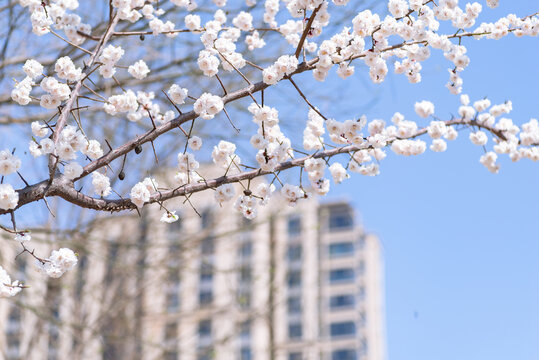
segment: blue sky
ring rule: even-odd
[[[442,154],[429,152],[419,157],[405,158],[390,154],[381,164],[381,175],[373,178],[355,176],[345,184],[333,187],[332,196],[350,196],[367,229],[379,235],[384,246],[386,271],[386,316],[389,359],[396,360],[539,359],[539,290],[537,279],[539,272],[538,212],[539,196],[539,165],[528,160],[515,163],[502,157],[500,174],[490,174],[478,161],[484,150],[470,143],[467,130],[461,132],[457,141],[449,143],[448,151]],[[514,111],[508,116],[518,123],[539,117],[537,101],[539,42],[537,38],[517,38],[510,36],[502,40],[465,40],[472,63],[463,73],[465,91],[473,101],[487,96],[495,104],[512,99]],[[384,84],[377,86],[356,81],[354,87],[342,91],[359,97],[343,105],[344,112],[353,109],[358,100],[376,93],[378,102],[364,112],[371,118],[389,119],[395,110],[415,119],[413,103],[425,99],[435,103],[437,116],[447,118],[458,109],[459,101],[446,90],[448,62],[436,55],[423,65],[423,83],[411,85],[401,75],[390,75]],[[531,1],[502,1],[500,7],[494,10],[484,7],[483,19],[492,19],[512,12],[524,16],[539,11],[539,4]],[[333,109],[332,104],[325,103],[320,108]]]

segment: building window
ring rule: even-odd
[[[16,259],[16,263],[15,278],[19,280],[19,281],[23,281],[26,280],[26,270],[27,264],[23,257],[20,257]],[[79,264],[81,261],[81,259],[79,259]]]
[[[50,360],[57,359],[58,355],[59,343],[59,328],[58,324],[60,323],[60,293],[61,289],[57,284],[53,283],[49,283],[47,287],[47,298],[51,320],[50,320],[48,328],[48,336],[49,334],[48,343],[48,359]]]
[[[199,348],[198,351],[197,360],[213,360],[214,358],[214,352],[213,348],[212,348],[208,346],[208,347]]]
[[[252,360],[252,355],[250,346],[251,338],[251,321],[248,320],[240,324],[239,328],[240,358],[239,360]]]
[[[242,244],[241,245],[239,252],[240,257],[243,258],[247,258],[251,256],[252,254],[252,242],[249,241]]]
[[[288,360],[302,360],[302,353],[300,352],[290,352],[288,356]]]
[[[237,302],[240,308],[243,309],[248,309],[251,305],[251,293],[249,288],[239,288],[237,294]]]
[[[206,209],[208,210],[204,210],[201,215],[201,228],[204,229],[209,229],[213,224],[213,215],[211,211],[212,210]]]
[[[7,359],[19,359],[20,354],[19,351],[20,343],[19,336],[17,335],[11,335],[11,334],[6,336],[7,340],[7,344],[6,355]]]
[[[177,323],[171,322],[172,323],[167,323],[164,329],[164,344],[166,348],[167,348],[165,352],[165,356],[164,356],[166,360],[176,360],[178,356],[177,347],[178,338]]]
[[[179,244],[177,243],[170,245],[168,248],[168,256],[167,263],[169,268],[174,269],[178,269],[180,263],[181,249]]]
[[[354,281],[355,276],[354,271],[354,269],[350,268],[341,268],[339,269],[331,270],[329,276],[330,283],[343,283],[350,282]]]
[[[240,268],[240,282],[246,283],[250,283],[252,278],[252,271],[250,266],[245,266]]]
[[[166,295],[166,309],[168,313],[173,313],[178,311],[179,309],[179,294],[175,292],[171,292],[167,294]]]
[[[164,360],[177,360],[178,358],[178,352],[176,351],[166,351],[164,355]]]
[[[240,350],[240,360],[252,360],[252,353],[250,348],[248,347],[242,347]]]
[[[206,262],[202,262],[200,266],[200,282],[211,282],[213,279],[213,265],[210,263]]]
[[[347,206],[337,206],[329,208],[329,231],[336,231],[349,229],[353,227],[353,214],[352,210]]]
[[[177,337],[177,324],[175,323],[167,323],[165,327],[165,335],[164,333],[165,340],[175,340]]]
[[[209,320],[203,320],[199,322],[198,331],[199,338],[204,338],[211,337],[212,329],[212,324],[211,320],[207,319]]]
[[[302,308],[301,307],[301,299],[299,296],[295,296],[293,297],[289,297],[288,300],[288,314],[296,314],[301,313]]]
[[[167,312],[171,313],[176,312],[179,310],[180,299],[179,295],[180,285],[180,281],[179,274],[177,270],[170,270],[168,276],[167,283],[165,289],[165,300]]]
[[[292,215],[288,220],[287,232],[289,236],[296,236],[300,234],[301,232],[301,218],[297,215]]]
[[[288,327],[288,331],[289,339],[300,339],[302,336],[302,327],[301,323],[290,323]]]
[[[21,310],[17,307],[13,306],[9,313],[7,325],[5,329],[6,333],[7,347],[6,355],[7,359],[19,359],[20,334],[21,326]]]
[[[288,245],[287,256],[288,261],[294,261],[301,260],[302,252],[302,246],[300,245],[290,245],[289,247]]]
[[[331,360],[357,360],[357,355],[356,350],[352,349],[340,349],[332,352]]]
[[[333,310],[337,310],[354,307],[355,305],[355,296],[351,294],[344,294],[346,295],[341,295],[331,296],[330,299],[330,309]]]
[[[211,304],[213,300],[213,294],[212,290],[201,290],[199,293],[199,305],[201,306],[205,306]]]
[[[12,305],[12,308],[8,316],[8,322],[7,326],[5,330],[7,334],[18,334],[20,330],[21,326],[21,312],[19,307]]]
[[[340,242],[338,243],[330,244],[329,247],[329,251],[330,257],[335,257],[348,256],[353,254],[354,252],[354,246],[353,242]]]
[[[213,237],[209,236],[207,237],[205,237],[201,242],[201,253],[204,255],[209,255],[213,254],[214,250],[214,241]]]
[[[289,287],[299,287],[301,284],[301,271],[299,270],[292,270],[288,272],[287,281]]]
[[[79,301],[81,300],[83,293],[85,281],[85,271],[87,267],[87,257],[83,255],[78,257],[78,263],[77,272],[76,274],[77,280],[75,284],[75,299]],[[22,280],[19,276],[17,278]]]
[[[240,324],[240,338],[242,342],[247,342],[250,340],[251,332],[251,323],[250,321],[246,321]]]
[[[339,322],[330,324],[330,333],[331,337],[353,336],[356,334],[356,325],[355,323],[351,321],[346,321],[348,322]]]
[[[105,282],[106,284],[110,284],[111,283],[113,279],[115,274],[114,273],[117,258],[119,250],[119,244],[115,242],[113,242],[108,245],[108,250],[106,268],[105,278]]]

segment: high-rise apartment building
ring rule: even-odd
[[[43,278],[32,270],[33,259],[25,254],[13,261],[17,249],[2,251],[2,264],[13,262],[9,272],[17,279],[27,279],[33,287],[25,290],[14,299],[0,299],[0,359],[86,359],[253,360],[385,360],[385,346],[383,298],[383,269],[380,244],[376,236],[365,233],[357,221],[353,210],[346,201],[320,204],[316,198],[305,199],[292,209],[276,198],[265,207],[260,207],[258,217],[253,221],[246,220],[229,205],[219,208],[209,193],[190,198],[190,205],[180,198],[167,204],[168,210],[177,210],[181,220],[170,225],[158,221],[163,211],[157,206],[146,208],[141,217],[111,217],[99,220],[77,243],[80,258],[77,268],[60,280]],[[59,247],[53,236],[47,235],[49,243],[36,244],[37,252]]]

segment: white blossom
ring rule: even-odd
[[[189,148],[195,151],[199,151],[202,146],[202,140],[200,137],[196,136],[193,136],[189,138],[188,143]]]
[[[19,281],[11,281],[11,277],[7,273],[5,269],[0,265],[0,298],[5,297],[10,297],[14,296],[22,290]]]
[[[75,267],[78,261],[76,254],[70,249],[66,248],[61,248],[58,250],[53,250],[49,258],[45,259],[44,258],[44,262],[38,261],[37,268],[39,272],[53,278],[58,278],[62,276],[66,271],[70,270]]]
[[[143,182],[139,182],[131,189],[130,196],[131,201],[139,208],[141,208],[144,204],[144,203],[149,201],[150,199],[151,194],[147,187]]]
[[[232,199],[235,193],[234,188],[232,184],[225,184],[216,188],[215,191],[214,195],[215,199],[220,205],[224,202],[228,201]]]
[[[143,79],[147,76],[150,71],[150,70],[146,64],[143,60],[139,60],[134,64],[130,66],[129,65],[128,71],[130,75],[137,79]]]
[[[479,145],[482,146],[487,144],[488,138],[485,132],[481,131],[478,131],[470,133],[469,137],[473,144],[474,143],[475,145]]]
[[[496,8],[499,4],[499,0],[486,0],[487,4],[490,8]]]
[[[3,183],[5,184],[0,184],[0,209],[6,210],[15,209],[18,203],[19,199],[19,194],[13,188],[10,184]]]
[[[178,215],[177,216],[175,211],[167,211],[161,216],[160,221],[166,223],[171,223],[175,222],[179,220],[179,216]]]
[[[67,55],[58,59],[55,64],[55,70],[57,74],[60,79],[65,79],[72,82],[78,81],[82,75],[82,69],[75,66],[72,60]]]
[[[109,196],[112,190],[110,186],[110,179],[106,176],[96,171],[92,173],[92,183],[95,194],[96,194],[103,197]]]
[[[420,117],[425,118],[429,117],[430,115],[434,114],[434,104],[428,101],[422,101],[420,102],[416,102],[415,105],[415,111]]]
[[[281,190],[281,193],[287,202],[289,206],[290,206],[294,207],[297,203],[297,201],[305,196],[305,194],[303,190],[302,190],[297,186],[289,184],[284,184]]]
[[[336,162],[329,167],[329,170],[332,176],[335,183],[337,184],[341,183],[344,179],[348,178],[349,176],[347,173],[345,168],[340,163]]]
[[[434,139],[438,139],[445,135],[447,132],[447,128],[446,124],[442,121],[431,121],[430,125],[427,128],[428,133],[430,137]]]
[[[196,101],[194,105],[194,111],[205,120],[213,119],[216,114],[223,110],[224,106],[222,99],[218,96],[207,93],[203,93]]]
[[[437,138],[439,139],[434,139],[431,146],[430,147],[431,150],[435,152],[442,152],[446,151],[447,147],[447,143],[442,139],[441,139]]]
[[[32,132],[35,136],[40,137],[45,137],[48,133],[49,128],[45,125],[41,125],[38,121],[35,121],[31,123],[31,126]]]
[[[8,149],[0,151],[0,176],[5,176],[13,173],[17,171],[21,166],[21,160],[17,156],[13,155]]]
[[[251,14],[247,13],[248,12],[241,11],[233,20],[233,22],[234,26],[240,29],[240,30],[247,31],[251,29],[252,27],[252,22],[253,18]]]
[[[23,69],[27,76],[31,78],[32,79],[34,79],[42,75],[43,71],[43,65],[42,65],[37,61],[33,59],[30,59],[25,62]]]
[[[27,242],[31,240],[31,237],[30,232],[20,232],[15,235],[14,240],[22,243],[25,242]]]
[[[184,103],[186,98],[187,98],[188,93],[188,89],[182,88],[179,86],[175,84],[174,84],[169,88],[168,92],[170,99],[175,103],[180,105]]]
[[[86,146],[82,149],[81,149],[83,154],[87,155],[90,159],[95,159],[99,158],[103,156],[103,151],[100,144],[97,140],[89,140],[86,144]]]
[[[82,166],[76,162],[71,162],[64,166],[64,174],[68,179],[72,180],[78,177],[82,174],[83,170]]]
[[[192,14],[188,14],[185,18],[185,23],[186,27],[190,30],[197,30],[201,28],[201,21],[200,16]]]
[[[480,163],[484,165],[490,172],[494,173],[498,173],[500,167],[496,163],[497,157],[496,153],[492,152],[487,152],[486,154],[482,155],[480,159]]]

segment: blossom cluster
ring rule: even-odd
[[[260,106],[253,102],[248,108],[249,112],[253,115],[253,122],[258,125],[258,130],[256,134],[251,137],[250,142],[253,147],[258,150],[256,156],[256,160],[261,169],[265,171],[274,171],[278,164],[294,157],[290,139],[283,134],[279,126],[279,115],[277,109],[267,106]]]
[[[241,36],[242,31],[247,32],[251,31],[253,18],[250,13],[242,11],[232,20],[233,26],[225,30],[223,27],[227,20],[225,12],[220,9],[215,12],[213,19],[204,24],[204,31],[200,38],[201,43],[204,45],[204,49],[199,52],[197,63],[200,69],[206,76],[211,77],[215,76],[219,70],[219,64],[225,72],[238,71],[247,64],[242,54],[236,51],[237,48],[236,43]],[[260,38],[259,33],[255,31],[253,34],[246,36],[245,42],[251,50],[261,48],[265,45],[265,41]],[[185,18],[186,27],[194,32],[198,32],[201,25],[201,18],[197,15],[188,14]]]
[[[16,172],[21,166],[21,160],[17,156],[13,155],[8,149],[0,151],[0,175],[3,180],[3,177],[11,174]],[[11,184],[5,183],[0,183],[0,209],[7,210],[16,209],[19,199],[19,194],[14,189]]]
[[[17,156],[13,155],[8,149],[0,151],[0,176],[5,176],[13,173],[17,171],[21,166],[21,160]]]
[[[68,100],[72,92],[68,84],[80,80],[83,74],[81,68],[77,68],[73,62],[67,55],[57,60],[54,68],[58,78],[65,80],[64,84],[54,77],[50,76],[44,76],[39,85],[43,92],[40,99],[40,106],[47,109],[55,109],[59,107],[63,101]],[[11,93],[11,99],[21,105],[28,105],[32,100],[31,96],[32,87],[36,85],[35,80],[43,74],[43,65],[33,59],[29,59],[25,63],[23,67],[26,76],[22,81],[17,82]]]
[[[275,84],[282,79],[285,75],[289,75],[297,69],[298,65],[298,59],[293,56],[284,55],[279,57],[275,63],[263,71],[263,79],[264,83],[271,85]]]
[[[132,202],[140,209],[144,204],[150,200],[151,194],[156,192],[158,187],[158,182],[154,179],[149,177],[138,183],[131,189],[130,197]]]
[[[43,274],[53,278],[58,278],[62,276],[66,271],[70,270],[75,267],[78,261],[76,254],[70,249],[66,248],[61,248],[58,250],[53,250],[49,258],[42,260],[37,260],[36,266],[38,271]]]
[[[33,135],[42,139],[38,142],[35,138],[30,141],[29,146],[30,153],[35,157],[37,157],[48,154],[54,154],[58,156],[60,160],[66,161],[75,160],[79,151],[84,155],[90,159],[97,159],[103,156],[103,150],[100,143],[94,139],[88,139],[77,127],[70,125],[65,126],[60,133],[56,145],[48,136],[49,128],[36,121],[31,124]],[[72,180],[78,177],[82,174],[83,170],[82,166],[76,162],[71,162],[64,165],[64,174],[68,179]]]
[[[86,38],[79,33],[88,34],[92,33],[90,25],[81,22],[81,17],[74,13],[68,12],[75,10],[79,7],[79,0],[54,0],[46,2],[39,0],[19,0],[19,4],[24,7],[27,7],[31,15],[32,29],[33,33],[39,36],[49,33],[51,30],[51,26],[58,30],[63,30],[70,42],[76,45],[82,44]]]
[[[216,147],[215,145],[212,152],[212,158],[215,165],[221,168],[232,172],[233,173],[238,172],[241,161],[240,157],[235,154],[236,149],[236,145],[232,143],[227,141],[221,140]]]
[[[266,205],[275,190],[275,186],[272,184],[268,184],[263,182],[258,184],[252,192],[252,193],[246,192],[242,195],[237,198],[234,204],[235,209],[241,213],[246,219],[252,220],[257,216],[258,212],[257,205]]]
[[[216,114],[223,110],[224,104],[221,97],[207,93],[203,93],[195,102],[194,106],[194,110],[198,115],[204,119],[208,120],[213,119]]]
[[[9,297],[14,296],[22,290],[19,281],[11,281],[11,278],[3,267],[0,266],[0,298],[5,297]]]
[[[115,66],[117,63],[125,53],[121,46],[108,45],[106,48],[104,48],[99,57],[99,61],[103,64],[99,68],[99,72],[105,79],[112,78],[116,72]]]

